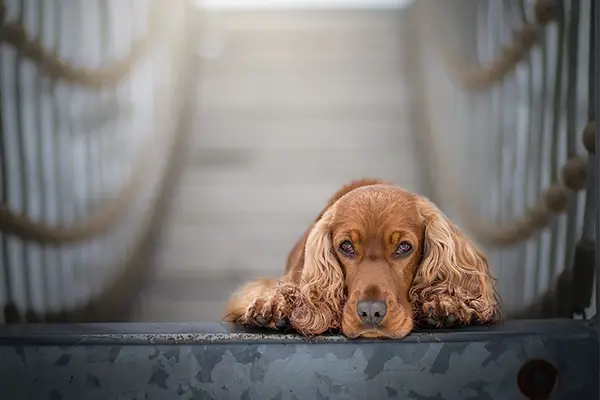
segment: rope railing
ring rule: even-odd
[[[461,184],[453,171],[452,164],[444,157],[444,153],[438,147],[436,137],[430,122],[431,117],[428,107],[429,103],[426,99],[422,101],[427,127],[424,131],[428,148],[434,155],[427,159],[433,164],[429,169],[443,198],[448,200],[456,209],[466,228],[474,234],[481,243],[493,247],[504,247],[513,246],[528,239],[544,228],[548,227],[555,216],[568,211],[570,194],[586,188],[588,162],[587,157],[579,155],[569,158],[562,168],[560,178],[550,184],[540,196],[539,201],[527,210],[525,214],[505,224],[498,224],[473,215],[473,205],[461,195]],[[558,11],[555,0],[538,0],[535,5],[536,24],[526,24],[515,36],[515,40],[511,46],[506,46],[501,54],[489,68],[470,67],[460,66],[453,62],[448,63],[451,75],[468,88],[487,89],[505,77],[509,71],[513,70],[537,41],[538,30],[554,19]],[[582,141],[586,150],[591,154],[595,154],[595,121],[589,121],[582,134]],[[432,18],[432,12],[430,3],[425,1],[427,18]],[[457,59],[449,55],[442,47],[440,52],[445,60]],[[436,35],[435,41],[439,43],[440,35]]]
[[[2,102],[0,117],[0,170],[2,183],[0,205],[0,300],[3,306],[0,322],[69,322],[125,319],[149,270],[152,251],[172,188],[171,184],[183,134],[180,123],[189,83],[182,78],[188,71],[188,6],[159,0],[107,3],[102,0],[74,7],[62,1],[7,5],[0,0],[0,42],[3,57]],[[90,123],[81,116],[107,102],[114,105],[102,125]],[[71,57],[79,52],[84,60],[95,59],[93,64],[79,64]],[[123,113],[123,106],[132,99],[138,99],[132,112]]]
[[[583,156],[574,156],[567,161],[562,169],[562,178],[553,183],[541,194],[539,202],[530,208],[524,215],[504,224],[498,224],[474,216],[472,210],[474,209],[465,199],[458,196],[458,192],[449,185],[445,187],[445,193],[453,199],[452,204],[456,204],[457,210],[467,229],[473,233],[481,243],[494,247],[503,247],[512,246],[528,239],[544,228],[548,227],[554,216],[565,212],[568,208],[571,191],[575,192],[586,188],[588,159]],[[447,165],[438,167],[437,171],[448,170]]]
[[[535,22],[523,24],[521,28],[515,31],[511,42],[504,45],[501,52],[495,56],[493,60],[488,66],[474,65],[469,65],[449,51],[446,37],[439,29],[438,16],[430,0],[426,1],[428,16],[432,22],[430,32],[432,40],[437,46],[449,71],[458,82],[465,88],[473,90],[482,90],[487,89],[504,79],[530,52],[532,48],[539,43],[540,32],[544,27],[555,19],[558,9],[556,0],[537,0],[534,7]]]
[[[59,226],[50,226],[34,221],[26,215],[11,210],[7,204],[0,202],[0,231],[39,244],[61,244],[81,242],[106,232],[126,213],[138,190],[144,181],[143,177],[155,155],[156,141],[148,138],[131,173],[114,198],[86,219],[67,227]],[[30,39],[22,25],[18,23],[4,24],[6,12],[5,6],[0,3],[0,42],[5,41],[36,63],[42,72],[54,79],[60,79],[89,88],[99,89],[114,86],[131,73],[135,65],[148,51],[162,32],[159,28],[163,9],[163,2],[157,2],[152,11],[148,26],[148,35],[134,43],[128,56],[107,67],[96,69],[78,68],[70,65],[53,54],[45,51],[39,42]]]
[[[561,179],[551,184],[541,196],[539,202],[530,208],[524,215],[504,224],[498,224],[473,215],[473,205],[459,194],[461,191],[456,189],[462,187],[455,175],[448,161],[444,160],[443,153],[438,147],[429,122],[428,127],[424,130],[429,147],[434,155],[431,159],[434,164],[430,170],[438,188],[441,188],[442,196],[454,206],[466,228],[476,236],[477,240],[486,245],[493,247],[506,247],[515,245],[531,237],[542,229],[548,226],[555,215],[565,212],[568,208],[570,191],[576,192],[586,188],[588,161],[585,156],[575,156],[567,160],[562,169]],[[595,122],[590,122],[586,127],[584,137],[586,141],[586,148],[594,149],[595,144]],[[431,118],[426,105],[424,112],[426,122]]]
[[[596,138],[596,126],[595,121],[591,121],[586,127],[583,134],[582,141],[587,151],[592,154],[595,154]]]
[[[409,54],[420,60],[414,66],[419,83],[417,89],[420,135],[417,141],[422,171],[430,194],[467,232],[488,249],[509,318],[585,318],[593,313],[596,230],[595,226],[597,173],[595,167],[596,115],[591,112],[597,93],[593,87],[596,69],[593,54],[594,36],[590,14],[597,2],[586,0],[573,2],[545,1],[547,14],[541,17],[542,1],[517,0],[502,2],[471,0],[458,0],[448,3],[420,1],[415,7],[415,47]],[[526,31],[533,19],[537,25],[535,44],[511,61],[511,67],[474,85],[457,72],[457,64],[464,71],[489,70],[483,60],[496,60],[510,54],[502,44],[516,26],[518,32]],[[447,46],[451,35],[458,46]],[[448,57],[450,48],[461,52]]]
[[[120,220],[127,211],[131,203],[135,198],[139,188],[144,182],[144,175],[153,161],[157,148],[155,138],[148,138],[137,162],[129,177],[114,197],[98,211],[83,221],[74,224],[68,227],[50,226],[34,221],[25,215],[14,212],[5,204],[0,203],[0,230],[5,233],[16,236],[23,240],[27,240],[41,244],[64,244],[81,242],[104,233]]]
[[[162,2],[158,2],[158,6],[154,7],[149,20],[147,36],[137,40],[132,46],[128,55],[108,66],[92,69],[83,68],[72,65],[61,59],[57,55],[46,51],[40,42],[30,38],[25,28],[19,22],[6,22],[6,6],[0,3],[0,43],[4,42],[10,44],[25,57],[32,61],[46,74],[53,80],[63,80],[70,83],[97,90],[114,86],[127,76],[153,45],[155,40],[161,35],[159,28],[163,11]]]

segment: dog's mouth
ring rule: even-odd
[[[347,320],[346,326],[342,325],[342,334],[351,339],[365,338],[368,339],[402,339],[410,334],[413,328],[412,319],[404,317],[397,317],[395,318],[387,318],[379,324],[357,324],[358,321],[352,320],[352,322]]]

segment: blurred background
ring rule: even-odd
[[[595,60],[590,56],[593,0],[404,0],[208,0],[202,1],[132,0],[5,0],[0,2],[0,284],[1,322],[145,321],[150,322],[218,321],[227,298],[243,281],[265,275],[277,276],[283,273],[287,254],[340,185],[364,177],[384,178],[429,197],[488,251],[508,318],[587,318],[595,313],[594,277],[596,198],[594,92]]]

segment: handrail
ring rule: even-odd
[[[133,43],[130,53],[126,56],[107,66],[92,69],[75,66],[61,59],[56,55],[45,50],[40,42],[30,38],[25,28],[19,22],[6,22],[6,6],[0,3],[0,43],[5,42],[11,45],[25,57],[31,60],[43,72],[53,79],[62,80],[85,87],[98,90],[116,85],[132,71],[136,64],[149,50],[162,32],[158,29],[163,15],[163,2],[158,2],[159,6],[154,6],[149,22],[147,35]]]
[[[514,32],[512,42],[503,46],[502,50],[488,66],[475,65],[469,65],[449,51],[447,41],[444,34],[439,31],[437,20],[439,16],[427,0],[427,14],[431,21],[429,25],[432,40],[437,46],[449,71],[460,84],[467,89],[476,90],[488,89],[505,78],[529,53],[533,47],[537,44],[541,29],[554,20],[558,12],[555,0],[537,0],[534,9],[536,19],[534,23],[526,23],[519,29]]]
[[[156,141],[146,137],[144,146],[134,165],[132,173],[113,198],[99,210],[82,221],[76,221],[72,226],[51,226],[32,220],[27,216],[10,209],[9,205],[0,202],[0,231],[23,239],[41,244],[60,244],[81,242],[104,233],[120,220],[127,210],[144,181],[143,177],[156,156]],[[6,41],[31,58],[41,69],[52,77],[98,89],[115,84],[132,71],[134,65],[148,50],[153,38],[164,32],[156,29],[162,16],[163,6],[155,6],[150,20],[148,36],[134,44],[131,54],[108,67],[90,70],[71,66],[54,55],[45,52],[39,43],[28,39],[24,28],[17,23],[3,24],[7,8],[0,3],[0,41]]]

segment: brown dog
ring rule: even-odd
[[[499,316],[499,303],[486,258],[440,211],[437,207],[425,198],[379,180],[360,180],[345,186],[336,193],[314,223],[289,254],[285,276],[279,281],[266,278],[247,283],[230,299],[225,320],[246,325],[282,329],[290,327],[305,335],[314,335],[341,327],[342,333],[350,338],[363,337],[402,338],[411,332],[415,324],[441,327],[495,322]]]

